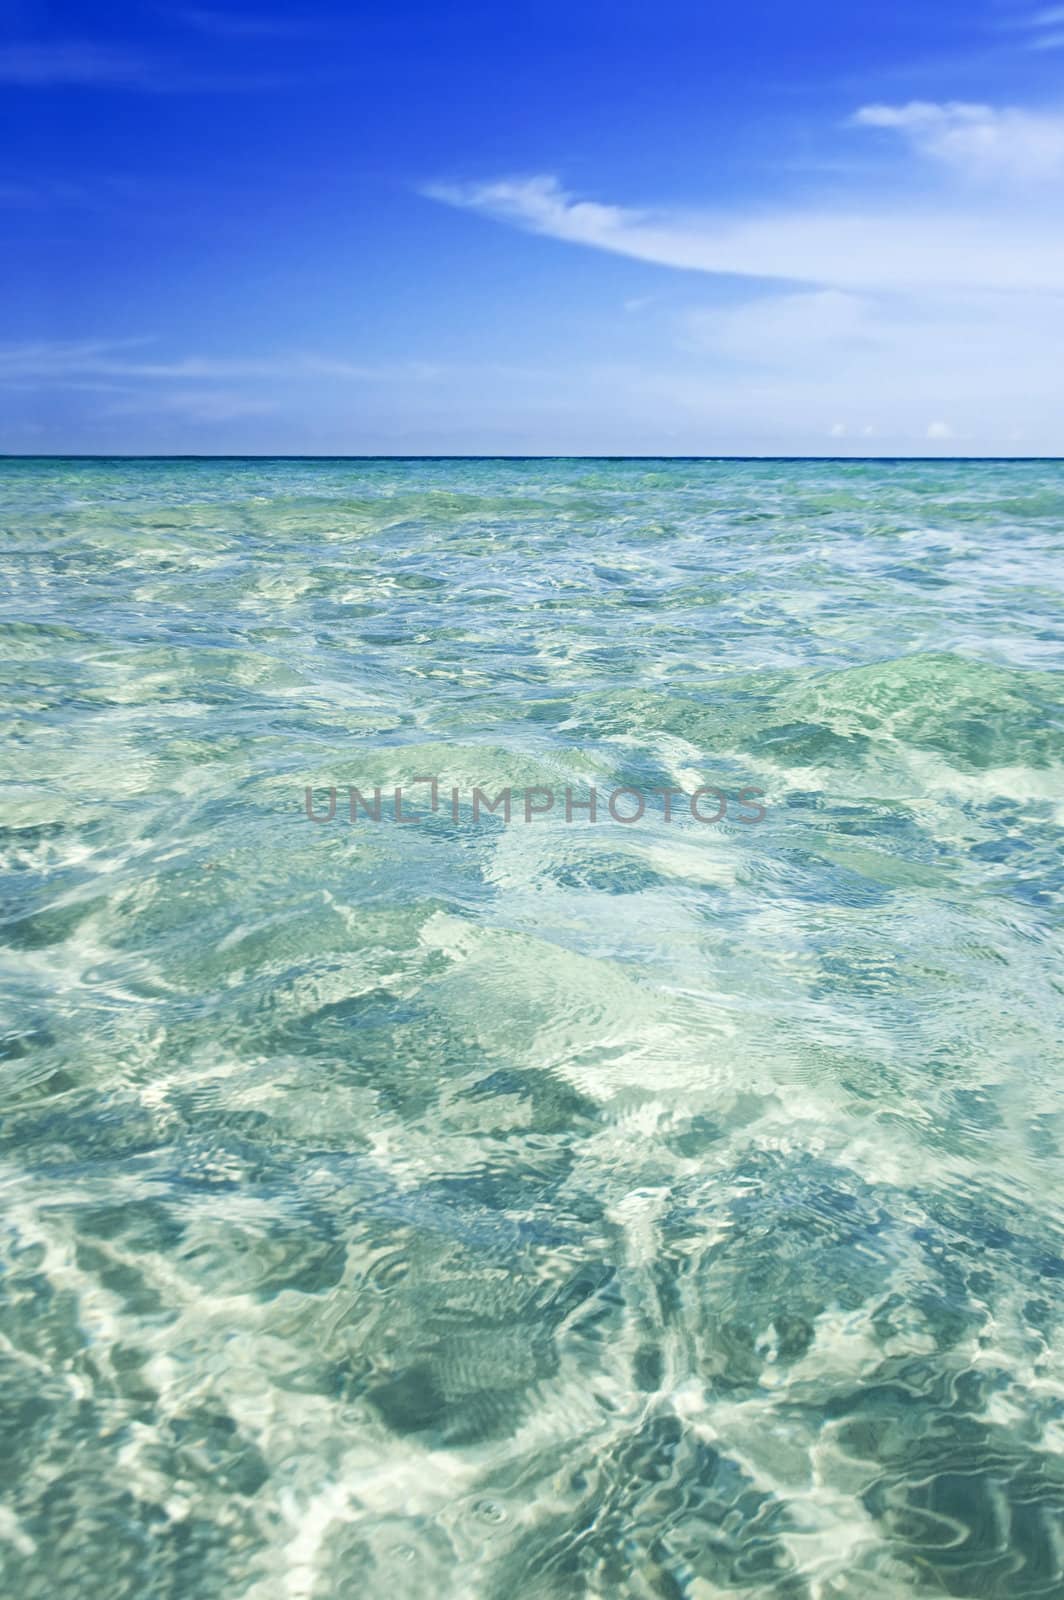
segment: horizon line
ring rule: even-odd
[[[940,464],[963,463],[1064,463],[1064,455],[869,455],[714,453],[699,455],[686,454],[518,453],[352,453],[220,452],[202,453],[180,452],[0,452],[0,462],[37,461],[120,461],[221,462],[225,461],[432,462],[467,461],[522,462],[532,461],[687,462],[761,462],[794,463],[814,462],[848,464],[935,462]]]

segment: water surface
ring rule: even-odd
[[[106,1600],[326,1600],[376,1594],[417,1600],[1021,1598],[1064,1594],[1064,1085],[1061,1074],[1062,613],[1064,465],[1046,462],[7,461],[0,464],[5,774],[0,923],[0,1561],[11,1595],[80,1600],[89,1581]],[[415,825],[307,821],[303,787],[394,785],[431,772],[453,785],[763,789],[765,821],[704,826],[649,806],[638,824],[434,815]]]

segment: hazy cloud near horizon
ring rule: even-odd
[[[908,203],[871,191],[833,206],[823,200],[771,209],[746,202],[702,212],[693,207],[625,206],[570,194],[555,175],[425,184],[426,197],[547,238],[682,271],[689,296],[692,274],[748,279],[747,297],[683,313],[675,329],[678,346],[714,359],[718,381],[701,391],[688,373],[674,393],[715,426],[722,420],[713,395],[723,377],[732,418],[778,417],[781,432],[794,433],[799,416],[822,415],[829,439],[944,444],[1005,448],[1048,438],[1064,360],[1064,214],[1049,205],[1064,181],[1064,113],[1031,113],[976,104],[913,102],[859,107],[839,134],[841,140],[872,130],[900,139],[911,176]]]

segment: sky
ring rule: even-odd
[[[0,450],[11,453],[209,454],[1062,455],[1064,444],[1064,5],[992,0],[716,4],[714,0],[489,0],[180,4],[0,1]]]

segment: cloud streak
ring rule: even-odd
[[[25,90],[51,90],[75,88],[120,89],[158,94],[217,93],[267,90],[290,86],[294,80],[288,73],[202,72],[182,61],[168,61],[127,48],[110,47],[79,40],[55,40],[40,42],[19,42],[0,47],[0,84]]]
[[[941,103],[914,101],[899,106],[869,105],[858,111],[853,121],[859,126],[881,129],[902,135],[916,151],[976,178],[1002,178],[1038,183],[1064,174],[1064,115],[960,102]]]
[[[804,209],[735,216],[634,209],[582,199],[566,191],[554,176],[539,175],[483,183],[431,184],[423,192],[435,200],[480,213],[534,233],[670,267],[691,271],[862,288],[970,287],[1017,290],[1054,290],[1064,286],[1064,225],[1046,214],[1018,216],[1008,228],[984,210],[944,213],[941,205],[918,208]]]
[[[244,41],[267,40],[315,40],[333,36],[327,25],[311,18],[242,14],[209,8],[174,8],[167,13],[174,20],[196,31],[215,38]]]
[[[311,353],[295,353],[263,358],[224,358],[193,356],[157,361],[139,358],[129,353],[150,344],[151,340],[136,338],[124,340],[40,341],[0,346],[0,384],[65,384],[78,379],[92,378],[136,382],[144,380],[209,381],[329,379],[343,381],[378,381],[399,377],[431,379],[437,370],[426,363],[413,362],[391,367],[374,366]]]
[[[1022,19],[1019,25],[1029,30],[1030,36],[1028,40],[1029,48],[1036,50],[1051,50],[1064,48],[1064,6],[1057,5],[1043,8]]]
[[[17,43],[0,47],[0,82],[23,88],[83,86],[143,86],[157,71],[147,59],[133,52],[77,41],[57,42]]]

